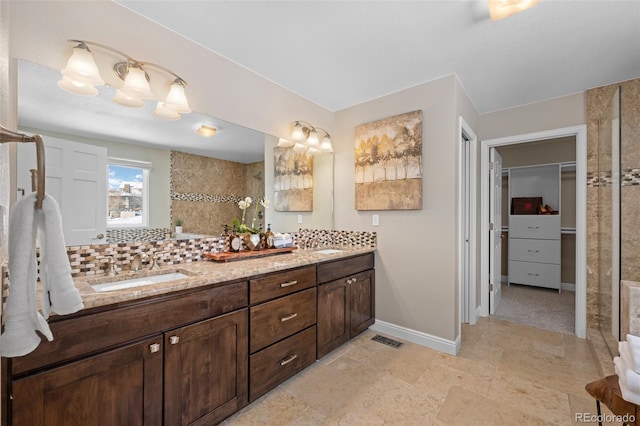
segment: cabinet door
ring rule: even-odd
[[[318,286],[317,325],[317,357],[318,359],[349,340],[349,285],[346,278],[331,282]]]
[[[143,425],[154,426],[162,424],[162,338],[158,336],[139,343],[110,351],[21,379],[12,382],[11,421],[12,425],[27,425],[31,426],[50,425],[80,426],[93,425]]]
[[[375,280],[373,270],[369,270],[353,276],[349,278],[350,320],[350,338],[351,338],[364,331],[375,322]]]
[[[203,321],[165,333],[165,425],[208,425],[217,423],[247,404],[248,396],[248,357],[247,308],[238,311]]]

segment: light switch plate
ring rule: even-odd
[[[372,217],[372,225],[375,226],[379,226],[379,216],[378,214],[374,214]]]
[[[303,215],[299,214],[297,216],[297,222],[298,224],[302,224],[302,216]]]

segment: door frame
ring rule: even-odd
[[[586,218],[587,202],[586,189],[587,181],[586,177],[587,157],[587,134],[586,125],[575,126],[492,139],[481,140],[481,163],[480,167],[481,187],[480,209],[481,213],[480,236],[480,279],[481,295],[480,316],[489,316],[488,296],[489,292],[489,275],[488,271],[489,253],[487,249],[489,245],[489,186],[488,182],[489,170],[489,148],[517,144],[568,136],[574,136],[576,143],[576,257],[575,314],[575,333],[577,337],[586,338],[586,274],[587,270],[586,257]]]
[[[477,174],[477,136],[461,115],[458,121],[458,158],[457,189],[458,196],[457,219],[457,255],[458,263],[457,267],[459,300],[458,319],[459,323],[463,323],[466,316],[469,324],[475,324],[479,313],[477,301],[477,182],[475,178]],[[463,253],[464,247],[463,222],[468,215],[469,222],[469,261],[465,265]],[[464,143],[469,144],[468,159],[469,169],[464,162]],[[465,193],[463,179],[465,175],[470,179],[469,193]],[[468,197],[467,209],[464,211],[463,197]],[[463,138],[463,134],[467,136],[468,142]]]

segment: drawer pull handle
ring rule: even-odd
[[[350,278],[346,280],[346,284],[352,284],[356,282],[357,280],[357,278],[353,277],[355,278]]]
[[[178,343],[179,341],[179,336],[171,336],[170,339],[169,338],[171,344],[174,345]]]
[[[279,284],[281,288],[283,288],[295,285],[299,282],[296,280],[288,282]]]
[[[536,277],[540,275],[536,273],[528,273],[529,276],[536,276]]]
[[[158,343],[153,343],[155,344],[151,344],[149,347],[150,352],[153,353],[159,352],[160,348],[160,344]]]
[[[286,365],[295,360],[298,356],[297,354],[293,354],[281,360],[280,365],[282,366]]]
[[[539,226],[529,226],[526,228],[531,229],[535,229],[535,230],[539,229]]]
[[[539,253],[539,250],[528,250],[529,253]]]
[[[299,315],[297,313],[293,313],[289,315],[281,318],[281,322],[285,322],[290,320],[293,319]]]

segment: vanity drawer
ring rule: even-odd
[[[316,327],[313,326],[255,354],[250,356],[250,401],[254,400],[276,386],[315,362],[316,338]]]
[[[324,262],[317,265],[318,277],[318,284],[331,281],[374,268],[374,253],[368,253],[366,254],[334,261]]]
[[[316,324],[316,299],[317,289],[314,287],[310,289],[255,306],[250,307],[250,353],[253,353],[271,344],[287,337],[309,326]]]
[[[514,238],[549,239],[559,239],[561,234],[560,219],[560,215],[511,215],[509,218],[509,237]]]
[[[551,264],[515,261],[509,261],[509,282],[512,283],[559,289],[560,287],[560,264]]]
[[[560,240],[521,239],[511,238],[509,241],[509,260],[519,261],[560,264]]]
[[[250,280],[250,303],[255,304],[311,287],[316,286],[316,272],[315,265],[298,269],[294,269],[268,275],[263,277],[255,278]]]

